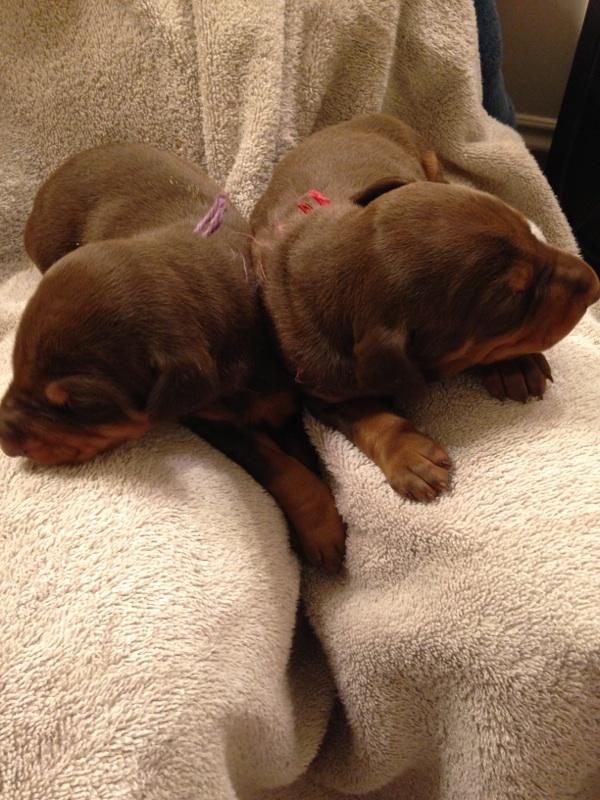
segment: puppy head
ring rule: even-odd
[[[377,265],[378,319],[384,319],[388,329],[402,329],[402,356],[431,376],[452,375],[471,367],[548,349],[569,333],[585,313],[586,308],[600,298],[600,283],[595,272],[582,259],[541,242],[532,232],[524,216],[492,195],[457,186],[425,182],[410,184],[376,195],[369,189],[365,190],[370,198],[364,209],[372,214],[372,245]]]
[[[58,261],[43,278],[27,306],[19,325],[13,355],[13,380],[0,404],[0,446],[8,456],[25,456],[40,464],[49,465],[84,462],[131,439],[140,437],[154,424],[166,419],[174,419],[188,410],[185,404],[197,402],[206,381],[191,365],[181,365],[182,357],[168,358],[158,344],[157,331],[161,326],[154,317],[152,302],[140,305],[142,299],[112,273],[104,251],[94,252],[92,244]]]
[[[6,455],[27,457],[39,464],[52,465],[84,462],[131,439],[143,435],[149,428],[148,416],[130,407],[129,398],[110,379],[93,375],[73,375],[55,380],[42,380],[43,387],[39,389],[21,382],[19,376],[11,384],[0,405],[0,445]]]

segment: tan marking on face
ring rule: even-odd
[[[544,300],[535,316],[524,325],[517,329],[483,341],[468,340],[459,348],[444,356],[432,366],[442,378],[457,374],[474,366],[488,364],[549,349],[570,333],[583,316],[588,306],[597,300],[600,293],[600,283],[592,268],[580,261],[575,276],[587,282],[585,291],[574,292],[572,277],[565,278],[564,272],[560,272],[548,285]],[[565,260],[572,260],[571,270],[575,264],[574,257],[566,256]]]
[[[510,289],[516,292],[524,291],[530,287],[533,281],[534,275],[533,265],[528,262],[522,262],[512,268],[508,276],[507,284]]]
[[[106,451],[111,450],[132,439],[140,438],[149,430],[150,424],[146,415],[132,410],[127,421],[97,426],[90,429],[79,431],[68,430],[57,426],[49,426],[33,425],[22,442],[17,447],[11,447],[10,442],[2,443],[3,448],[7,455],[21,455],[41,465],[59,465],[83,463]]]
[[[53,381],[46,386],[44,393],[49,402],[53,404],[53,405],[62,406],[66,404],[69,398],[68,394],[64,389],[59,386],[57,382]]]

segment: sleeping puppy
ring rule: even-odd
[[[539,241],[522,214],[492,195],[445,182],[436,153],[425,148],[414,131],[395,118],[373,114],[331,127],[311,136],[281,161],[251,220],[254,235],[253,258],[261,290],[287,364],[316,416],[343,432],[381,468],[391,485],[401,494],[417,500],[431,500],[448,487],[450,460],[444,449],[391,410],[386,399],[417,391],[424,382],[477,368],[492,395],[525,401],[529,395],[542,396],[552,372],[541,353],[568,334],[600,293],[598,277],[582,259]]]
[[[196,166],[150,146],[129,144],[99,147],[76,155],[59,167],[39,190],[25,231],[25,249],[44,275],[20,320],[13,353],[14,378],[0,405],[0,443],[7,456],[24,456],[42,465],[77,464],[138,437],[160,422],[182,420],[247,469],[276,499],[289,520],[307,557],[333,571],[343,555],[343,527],[328,488],[308,467],[279,448],[270,432],[293,439],[299,435],[297,398],[263,322],[249,271],[249,226],[220,193],[214,182]],[[305,441],[296,441],[297,452],[313,458]]]

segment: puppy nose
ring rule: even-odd
[[[591,305],[597,302],[600,298],[600,279],[597,273],[592,270],[594,276],[591,282],[590,288],[588,290],[587,305]]]
[[[556,276],[559,281],[567,285],[571,292],[585,303],[586,307],[596,302],[600,297],[600,280],[596,272],[583,260],[574,256],[562,258],[557,268]]]
[[[0,417],[0,446],[3,452],[8,456],[12,457],[19,456],[24,454],[24,448],[25,434],[13,423],[8,419]]]
[[[594,270],[586,265],[587,269],[585,276],[580,277],[576,285],[577,292],[582,295],[586,306],[594,304],[600,297],[600,280]]]

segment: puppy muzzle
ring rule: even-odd
[[[0,410],[0,447],[5,454],[10,457],[15,457],[24,455],[24,445],[27,437],[23,430],[2,410]]]

